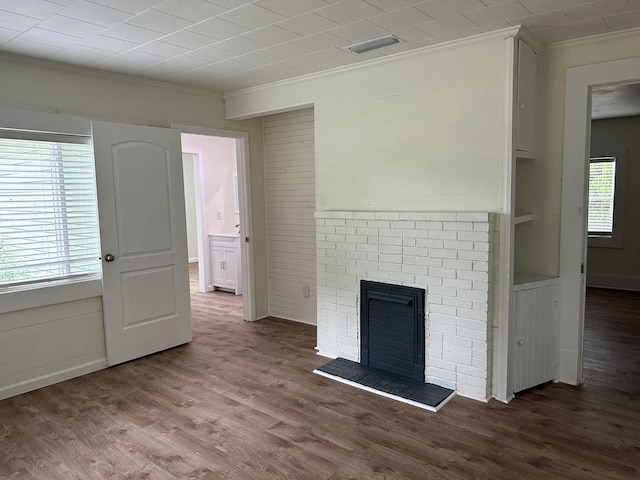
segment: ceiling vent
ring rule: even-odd
[[[343,47],[343,49],[355,54],[360,54],[399,43],[400,43],[400,39],[396,36],[391,34],[385,36],[374,39],[369,40],[355,44]]]

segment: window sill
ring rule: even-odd
[[[623,244],[621,236],[612,236],[589,236],[587,246],[594,248],[615,248],[619,249],[623,248]]]
[[[95,277],[92,277],[79,280],[63,280],[46,283],[29,284],[17,287],[10,287],[4,290],[0,289],[0,314],[16,311],[97,297],[102,295],[102,279]]]

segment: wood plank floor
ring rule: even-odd
[[[241,320],[239,297],[223,293],[207,294],[193,293],[194,340],[191,344],[0,402],[0,478],[49,479],[326,479],[637,479],[640,475],[640,412],[639,397],[640,295],[596,290],[589,292],[586,369],[588,381],[578,388],[553,383],[522,394],[507,406],[495,401],[485,404],[457,396],[436,415],[311,374],[312,369],[326,360],[314,354],[315,327],[270,318],[250,324]]]

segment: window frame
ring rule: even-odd
[[[624,216],[624,206],[626,171],[626,150],[616,152],[592,152],[587,165],[587,173],[586,177],[587,185],[586,191],[587,199],[586,205],[587,205],[586,219],[587,227],[587,243],[588,247],[603,248],[623,248]],[[615,158],[615,174],[613,220],[613,227],[611,235],[594,234],[588,233],[588,219],[589,191],[588,187],[590,167],[591,163],[604,158]]]
[[[103,296],[102,272],[97,274],[13,285],[0,288],[0,314],[64,303]],[[5,131],[3,136],[11,138],[18,138],[34,140],[43,139],[64,141],[72,137],[83,137],[91,142],[91,124],[89,119],[59,114],[36,112],[6,107],[0,107],[0,129]]]

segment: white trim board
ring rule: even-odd
[[[31,379],[1,388],[0,389],[0,400],[15,396],[45,387],[74,378],[90,373],[107,368],[107,362],[105,358],[66,369],[39,377]]]
[[[391,394],[360,384],[314,369],[313,373],[339,382],[372,393],[420,408],[434,413],[438,411],[456,395],[455,390],[439,404],[435,407],[433,407],[411,400]]]
[[[585,291],[586,286],[585,274],[581,272],[581,264],[586,264],[587,244],[587,196],[588,160],[590,152],[591,106],[591,87],[596,85],[621,84],[640,80],[640,58],[627,59],[575,67],[566,69],[565,89],[564,147],[563,154],[561,233],[560,249],[561,307],[559,367],[559,381],[575,385],[582,382]]]

